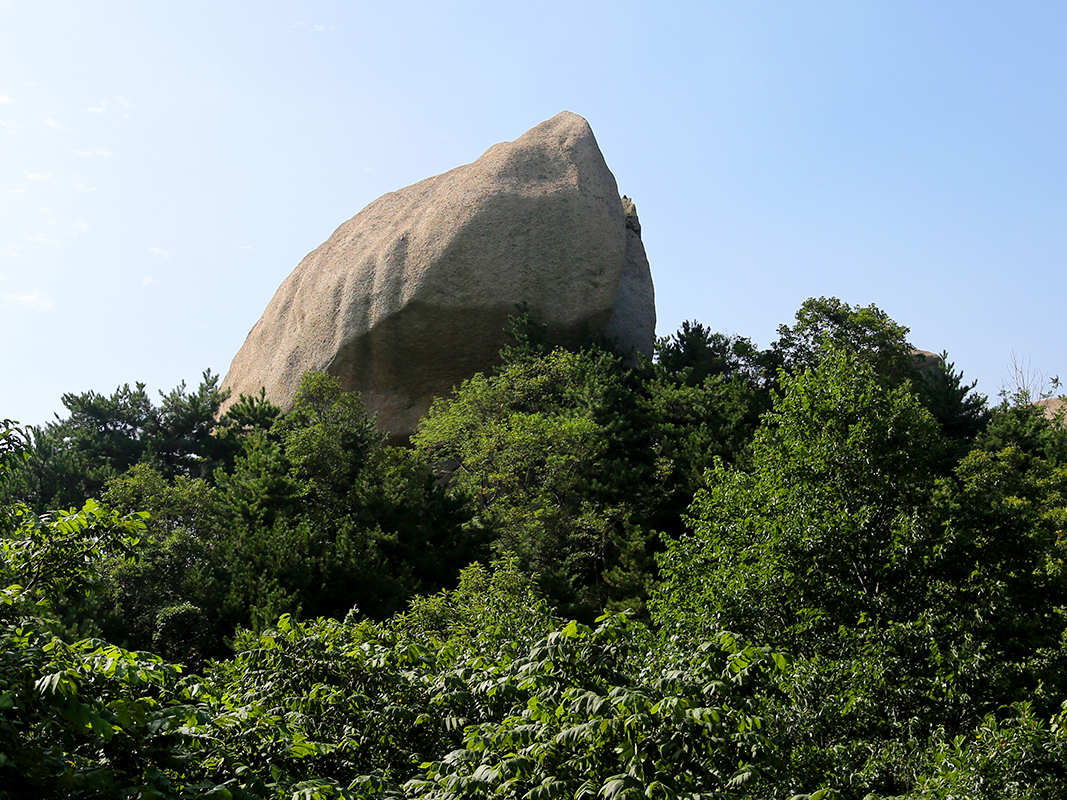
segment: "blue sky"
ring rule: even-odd
[[[883,308],[923,349],[944,350],[985,393],[996,396],[1014,359],[1036,372],[1067,375],[1062,332],[1067,266],[1067,4],[1034,2],[554,2],[284,2],[273,0],[164,3],[0,0],[0,416],[38,424],[60,411],[63,392],[107,391],[141,380],[153,391],[197,381],[205,368],[222,374],[285,275],[341,223],[381,194],[460,165],[567,108],[588,118],[622,192],[636,199],[654,279],[661,336],[688,318],[768,345],[806,297],[826,295]]]

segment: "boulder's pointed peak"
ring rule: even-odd
[[[582,116],[567,110],[564,110],[542,123],[544,125],[550,125],[556,128],[592,132],[591,127],[587,120]]]
[[[518,141],[529,139],[539,139],[552,137],[564,140],[595,139],[591,126],[585,118],[572,112],[564,110],[553,117],[535,126],[526,132]]]
[[[490,147],[478,161],[492,161],[501,157],[509,161],[519,158],[530,160],[531,154],[538,153],[552,160],[557,160],[561,164],[565,162],[582,162],[587,171],[599,173],[599,178],[603,179],[610,174],[590,125],[586,119],[570,111],[563,111],[529,129],[515,140],[498,143]]]

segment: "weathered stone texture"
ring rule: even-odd
[[[323,370],[338,376],[345,389],[360,392],[369,412],[377,414],[379,426],[396,436],[408,435],[431,402],[466,378],[496,364],[509,314],[524,300],[555,342],[569,341],[584,330],[605,332],[625,349],[650,355],[654,338],[655,313],[652,282],[631,203],[630,227],[615,183],[586,120],[565,111],[512,142],[495,145],[473,163],[381,197],[335,231],[328,241],[306,257],[283,283],[233,361],[223,384],[237,394],[257,392],[262,385],[273,402],[288,407],[305,370]]]
[[[639,354],[651,357],[655,334],[656,318],[653,285],[650,268],[640,235],[641,228],[635,205],[631,199],[624,196],[622,202],[626,223],[625,263],[620,278],[612,314],[605,331],[606,335],[624,349],[631,349],[633,359]]]

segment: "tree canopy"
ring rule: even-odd
[[[280,409],[260,396],[239,398],[220,416],[223,393],[209,372],[195,393],[181,386],[153,402],[143,385],[63,397],[70,416],[29,430],[5,420],[0,435],[0,797],[458,798],[1067,798],[1067,429],[1018,390],[991,406],[945,357],[917,359],[904,328],[879,309],[820,297],[807,301],[768,349],[691,321],[657,343],[655,360],[629,364],[602,342],[547,348],[529,311],[521,313],[499,369],[470,379],[436,402],[407,447],[389,446],[358,400],[327,374],[306,375],[291,409]]]

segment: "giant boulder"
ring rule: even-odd
[[[509,143],[496,144],[474,162],[379,198],[337,229],[327,242],[308,255],[282,284],[235,357],[223,384],[236,396],[266,390],[267,397],[284,408],[291,405],[301,376],[310,369],[336,374],[345,390],[358,391],[381,428],[397,438],[409,435],[434,398],[446,394],[461,381],[498,363],[509,315],[524,301],[535,319],[546,324],[550,342],[565,344],[588,332],[605,334],[625,353],[651,355],[654,338],[655,314],[652,281],[633,204],[622,199],[586,120],[565,111]]]

